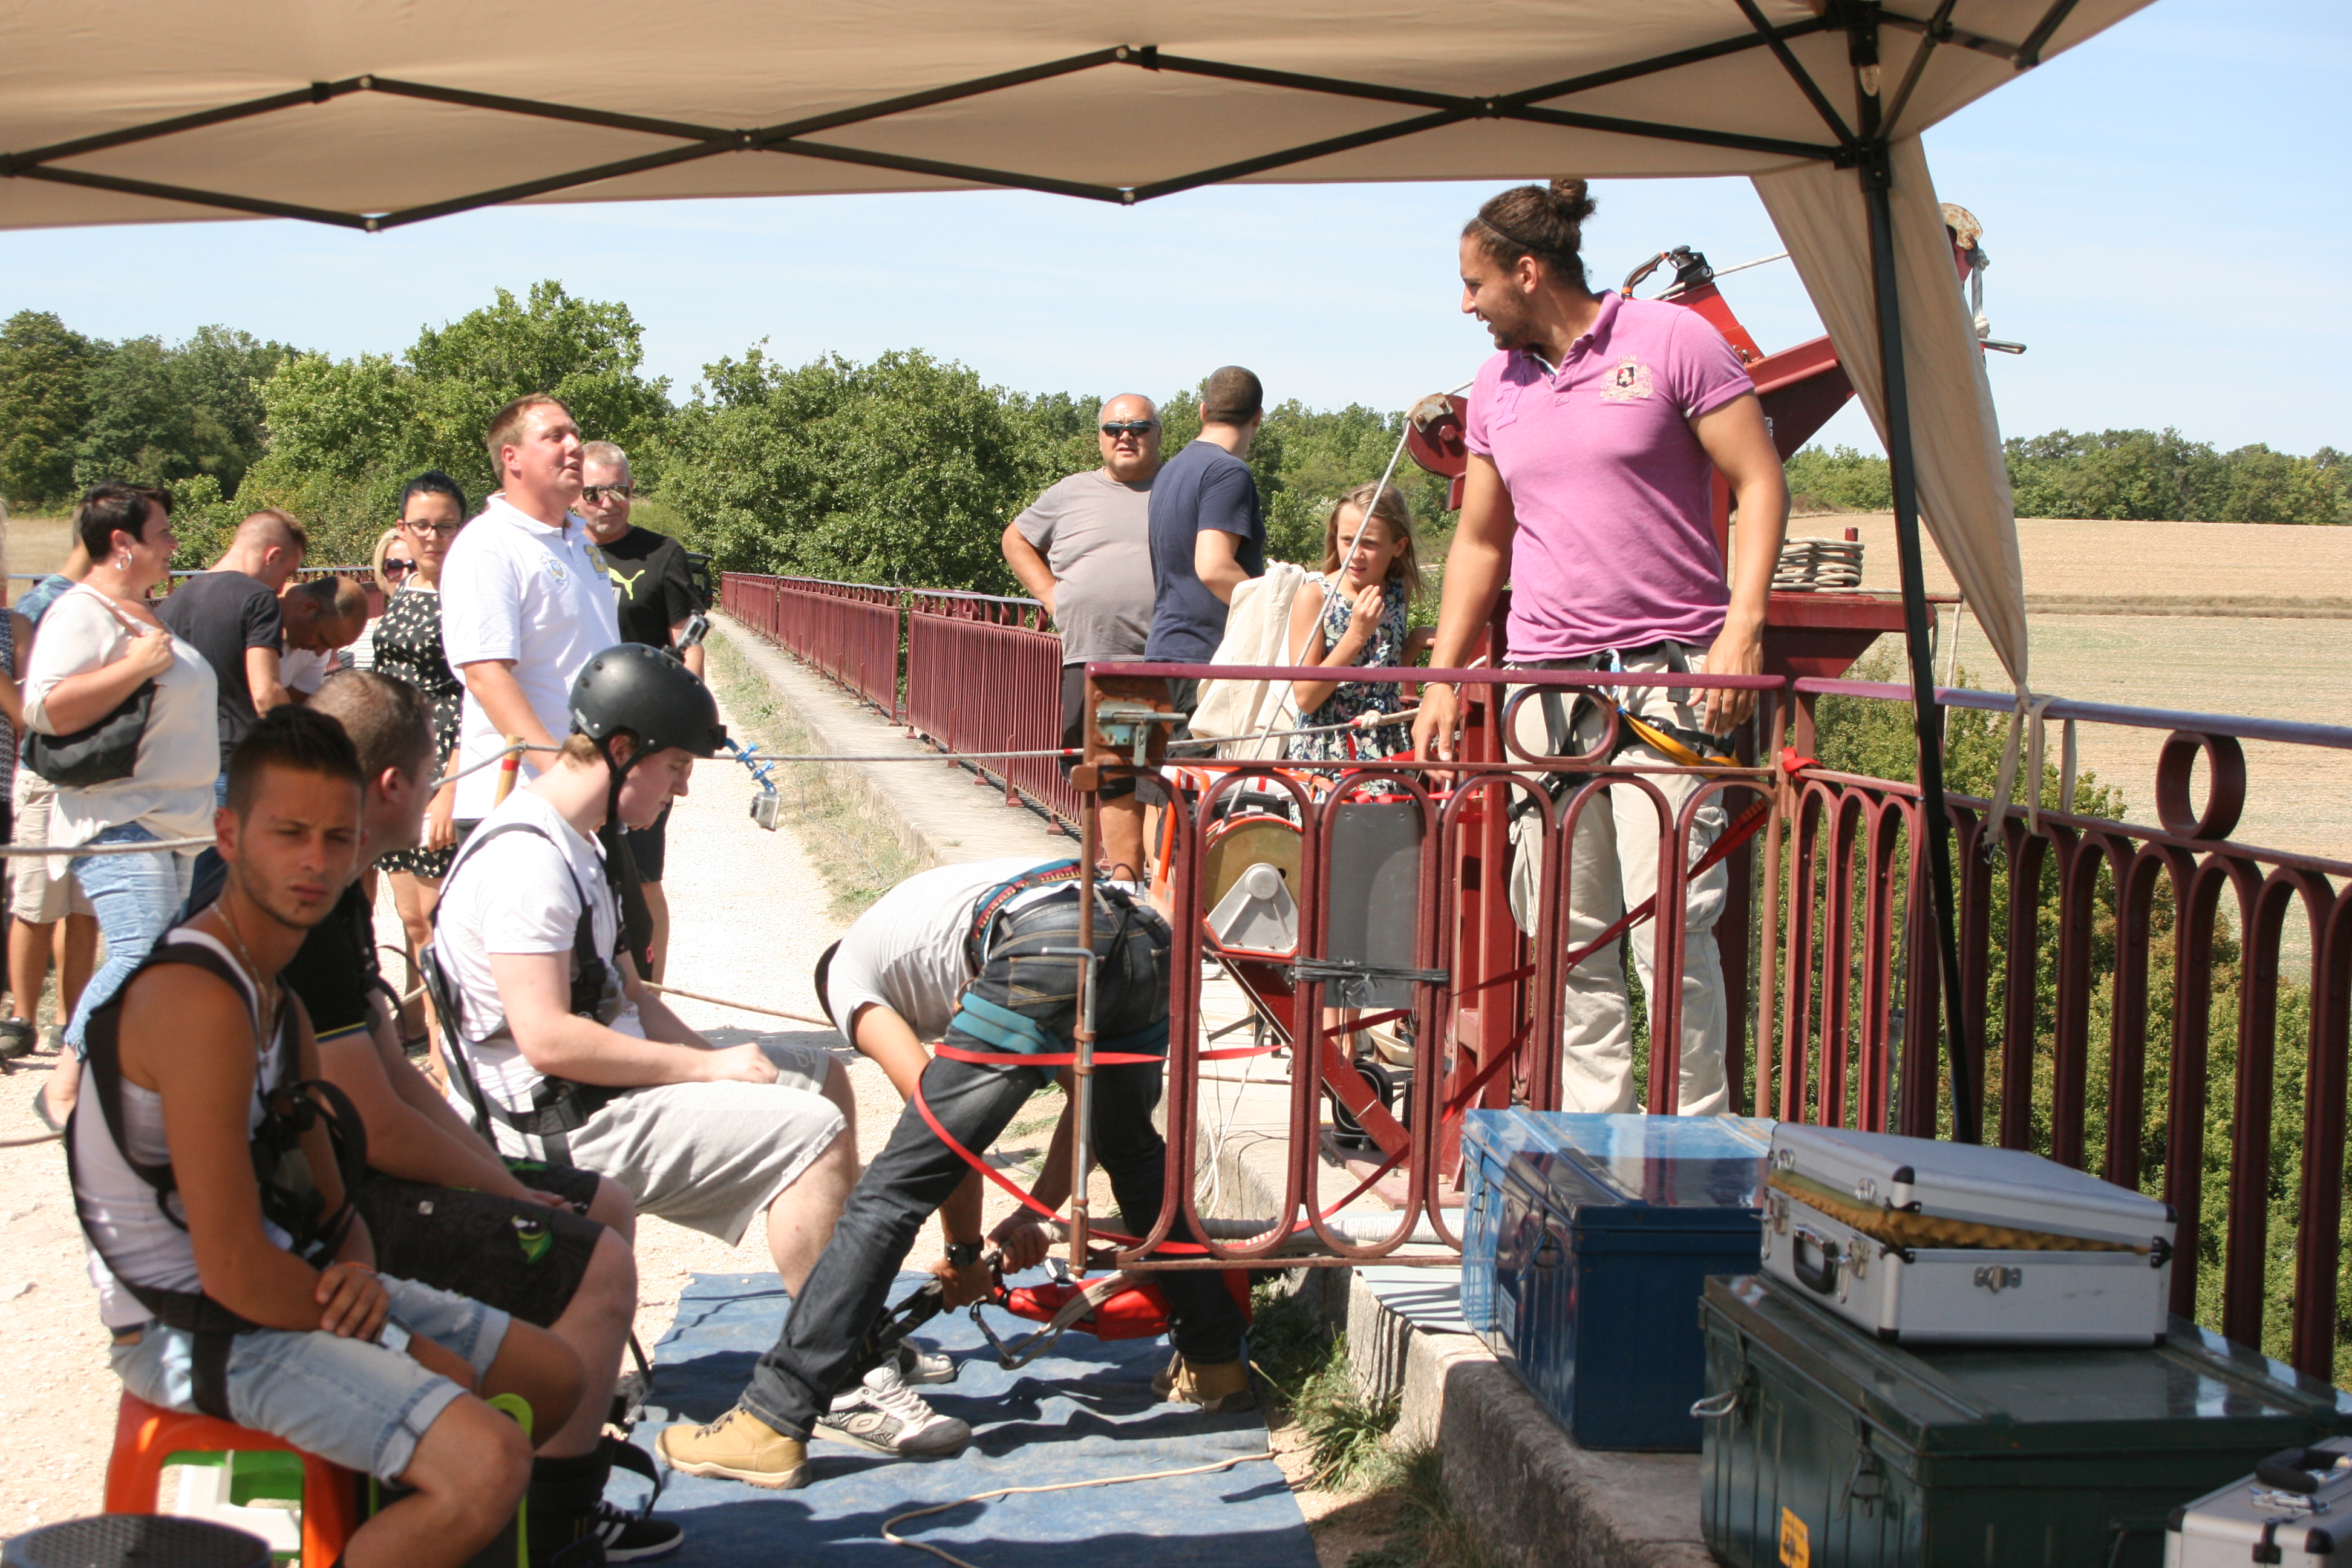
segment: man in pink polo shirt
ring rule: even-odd
[[[1693,310],[1589,290],[1580,254],[1581,223],[1594,207],[1580,179],[1515,188],[1489,201],[1462,232],[1463,310],[1486,323],[1500,352],[1483,365],[1469,399],[1465,495],[1447,565],[1432,666],[1459,668],[1479,655],[1498,594],[1508,582],[1507,661],[1516,668],[1757,673],[1768,595],[1786,526],[1786,484],[1751,382],[1727,342]],[[1646,793],[1619,786],[1585,806],[1572,843],[1568,945],[1582,945],[1656,889],[1660,821]],[[1616,942],[1582,962],[1566,979],[1562,1107],[1572,1111],[1634,1110],[1630,1013]],[[1728,1014],[1714,928],[1724,904],[1727,875],[1719,866],[1691,883],[1686,916],[1678,1110],[1697,1115],[1728,1108],[1723,1061]],[[1706,752],[1753,711],[1751,693],[1627,688],[1627,711]],[[1528,700],[1517,716],[1519,740],[1532,753],[1573,754],[1601,745],[1608,717],[1593,700]],[[1414,734],[1419,756],[1453,757],[1459,693],[1424,685]],[[1511,901],[1522,928],[1533,929],[1537,830],[1531,813],[1517,826]],[[1719,468],[1731,484],[1740,523],[1730,581],[1712,531],[1711,473]],[[1713,801],[1697,813],[1693,859],[1721,832],[1726,815]],[[1653,933],[1640,931],[1633,952],[1645,994],[1655,994]],[[1651,775],[1676,811],[1698,784],[1687,775]],[[1675,759],[1636,741],[1620,760],[1661,765]]]

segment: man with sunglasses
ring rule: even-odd
[[[623,449],[610,441],[593,441],[583,446],[583,483],[579,510],[586,523],[590,549],[612,585],[623,641],[674,649],[696,677],[703,676],[705,654],[699,641],[679,647],[694,618],[708,610],[694,584],[684,547],[676,540],[632,523],[634,485],[628,458]],[[668,806],[649,828],[628,830],[627,837],[652,922],[648,980],[659,984],[665,970],[670,920],[663,884]]]
[[[1001,544],[1009,567],[1026,591],[1044,605],[1062,637],[1062,747],[1085,745],[1085,665],[1092,661],[1140,662],[1151,627],[1154,593],[1150,550],[1150,491],[1160,467],[1160,425],[1153,403],[1131,393],[1114,397],[1102,406],[1097,419],[1103,467],[1063,479],[1049,488],[1005,529]],[[1118,878],[1144,880],[1144,813],[1131,779],[1106,781],[1102,792],[1101,827],[1104,858]],[[1076,759],[1060,762],[1066,776]]]

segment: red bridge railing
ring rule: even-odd
[[[1769,815],[1733,863],[1733,895],[1717,931],[1733,1010],[1726,1056],[1734,1109],[1803,1121],[1952,1137],[1952,1110],[1912,784],[1773,763],[1814,752],[1814,706],[1822,697],[1908,704],[1908,688],[1853,681],[1675,676],[1675,686],[1755,688],[1760,710],[1742,752],[1761,766],[1697,770],[1706,782],[1681,811],[1669,811],[1657,781],[1683,770],[1625,764],[1607,742],[1586,757],[1536,757],[1501,739],[1530,689],[1653,684],[1669,678],[1517,671],[1457,672],[1361,670],[1353,679],[1463,679],[1466,728],[1457,773],[1413,764],[1226,763],[1175,820],[1170,890],[1176,912],[1168,1124],[1171,1145],[1210,1154],[1227,1073],[1202,1064],[1203,918],[1223,888],[1210,851],[1245,791],[1299,824],[1299,957],[1330,956],[1329,887],[1342,810],[1375,795],[1419,818],[1418,871],[1409,904],[1411,966],[1445,977],[1414,981],[1404,1018],[1417,1088],[1394,1116],[1370,1103],[1321,1022],[1328,977],[1284,978],[1297,958],[1258,966],[1293,1047],[1283,1215],[1305,1216],[1328,1260],[1399,1255],[1418,1220],[1454,1246],[1460,1114],[1472,1105],[1560,1104],[1561,998],[1574,824],[1620,789],[1650,798],[1668,829],[1661,867],[1690,864],[1710,799],[1732,820],[1760,800]],[[2165,1198],[2179,1215],[2174,1308],[2332,1382],[2346,1304],[2340,1286],[2352,1003],[2352,864],[2232,839],[2246,797],[2245,742],[2295,748],[2299,761],[2352,750],[2352,728],[2057,701],[2043,719],[2163,732],[2148,824],[1952,796],[1969,1051],[1984,1090],[1982,1139],[2037,1152]],[[1049,748],[1059,730],[1058,646],[1026,601],[918,592],[907,596],[907,720],[952,750]],[[824,599],[730,576],[727,608],[784,646],[814,645]],[[1323,1223],[1319,1208],[1370,1172],[1399,1208],[1395,1231],[1376,1242]],[[1347,1102],[1378,1150],[1338,1174],[1318,1129],[1326,1098]],[[1681,971],[1681,883],[1665,876],[1663,917],[1623,938],[1650,946],[1660,975]],[[1017,784],[1070,818],[1086,807],[1045,758]],[[1095,665],[1093,679],[1157,673],[1288,679],[1283,670]],[[1514,921],[1507,895],[1515,859],[1524,852],[1537,869],[1531,935]],[[1653,1111],[1675,1109],[1677,1075],[1636,1058]],[[1679,987],[1648,999],[1651,1039],[1675,1039]],[[1171,1161],[1167,1215],[1192,1211],[1193,1162]],[[1222,1258],[1272,1261],[1272,1218],[1265,1237],[1210,1244]],[[1946,706],[2008,713],[2010,696],[1951,689]],[[2300,1147],[2278,1143],[2278,1107],[2301,1107]],[[1565,774],[1557,800],[1535,784]]]
[[[899,714],[900,590],[894,587],[730,573],[722,576],[720,607],[894,719]]]

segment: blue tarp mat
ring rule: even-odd
[[[669,1474],[658,1509],[688,1531],[677,1568],[937,1563],[935,1558],[883,1542],[882,1521],[906,1510],[995,1489],[1186,1468],[1266,1449],[1268,1436],[1259,1412],[1206,1415],[1154,1399],[1150,1379],[1170,1353],[1164,1341],[1099,1342],[1075,1332],[1018,1372],[1002,1371],[970,1317],[958,1311],[935,1317],[915,1338],[962,1360],[959,1380],[919,1390],[937,1410],[969,1422],[974,1441],[954,1460],[896,1461],[829,1440],[811,1444],[812,1483],[800,1490],[769,1491],[722,1479]],[[1139,1563],[1160,1568],[1315,1568],[1315,1552],[1296,1500],[1272,1461],[1249,1461],[1218,1473],[990,1500],[930,1516],[901,1528],[900,1534],[936,1542],[982,1568],[1097,1568]],[[636,1438],[645,1448],[672,1421],[709,1422],[733,1405],[759,1355],[772,1343],[790,1301],[772,1275],[697,1275],[682,1296],[674,1326],[655,1350],[655,1387]],[[618,1474],[610,1496],[635,1506],[644,1482]],[[992,1325],[1009,1338],[1024,1324],[999,1311]],[[896,1301],[924,1277],[908,1273],[891,1291]]]

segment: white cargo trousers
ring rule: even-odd
[[[1564,980],[1561,1110],[1622,1113],[1637,1110],[1629,1001],[1623,982],[1620,944],[1631,939],[1635,970],[1646,996],[1655,997],[1655,922],[1645,922],[1589,955]],[[1661,823],[1656,805],[1644,790],[1614,786],[1586,804],[1570,847],[1569,916],[1565,949],[1580,948],[1656,892]],[[1687,884],[1677,1110],[1683,1114],[1723,1114],[1728,1108],[1725,1058],[1728,1008],[1715,928],[1727,898],[1727,869],[1718,864]],[[1509,896],[1515,921],[1532,935],[1539,877],[1538,817],[1529,812],[1516,821]],[[1671,700],[1672,687],[1625,688],[1622,706],[1646,721],[1702,730],[1705,692],[1684,689],[1685,703]],[[1523,750],[1538,756],[1550,751],[1541,697],[1530,697],[1518,708],[1514,727]],[[1687,854],[1694,864],[1724,831],[1727,818],[1718,795],[1697,812]],[[1586,752],[1601,743],[1608,722],[1598,697],[1580,705],[1570,751]],[[1688,774],[1647,775],[1676,814],[1703,781]],[[1627,656],[1622,666],[1629,672],[1668,672],[1673,668],[1662,648]],[[1618,763],[1673,765],[1664,754],[1638,740],[1619,752]],[[1684,644],[1688,671],[1704,672],[1706,649]]]

